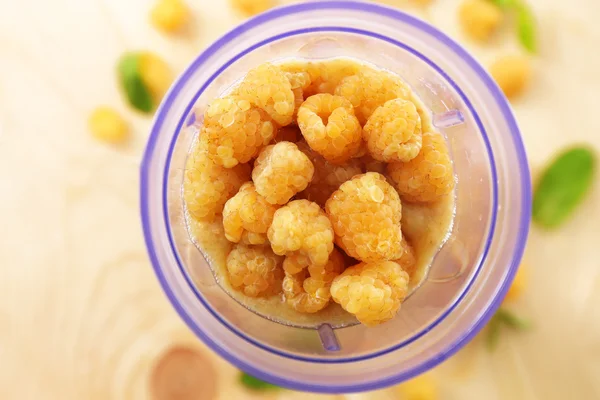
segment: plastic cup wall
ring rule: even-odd
[[[261,378],[297,389],[326,392],[343,392],[373,389],[406,379],[434,366],[454,353],[480,329],[499,304],[511,281],[521,257],[527,233],[530,202],[529,173],[518,130],[506,101],[490,78],[474,60],[451,40],[426,24],[399,12],[369,4],[326,1],[277,9],[252,20],[228,34],[197,58],[169,92],[157,115],[142,169],[142,215],[148,248],[159,279],[174,306],[199,337],[231,362]],[[185,228],[181,191],[184,163],[194,131],[186,128],[192,107],[202,108],[252,68],[264,62],[291,57],[323,58],[337,56],[356,57],[399,74],[413,87],[441,125],[455,125],[439,129],[448,140],[458,181],[456,193],[456,217],[451,237],[435,259],[426,283],[406,301],[398,318],[375,328],[366,328],[361,325],[334,330],[341,350],[332,352],[325,349],[316,330],[290,327],[267,320],[242,307],[219,288],[205,260],[190,240]]]

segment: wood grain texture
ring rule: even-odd
[[[0,399],[38,400],[179,399],[263,399],[237,385],[238,371],[200,343],[177,316],[160,289],[147,259],[141,232],[138,205],[138,167],[151,122],[126,107],[113,80],[116,59],[127,49],[151,49],[169,60],[174,70],[180,72],[201,49],[243,18],[230,10],[226,1],[188,1],[194,12],[194,24],[183,34],[170,39],[153,30],[146,21],[151,0],[0,0]],[[553,235],[533,230],[527,256],[533,282],[519,308],[534,317],[538,329],[534,334],[507,338],[502,351],[491,356],[478,350],[476,342],[436,371],[447,399],[511,399],[600,398],[600,386],[593,378],[600,374],[600,307],[599,248],[600,194],[597,187],[580,212],[561,232]],[[596,0],[540,0],[534,4],[541,23],[542,52],[536,61],[536,77],[530,91],[514,106],[533,165],[540,164],[559,148],[572,141],[586,141],[600,149],[600,125],[594,100],[600,91],[598,46],[600,34],[596,19],[600,11]],[[95,143],[87,131],[86,116],[98,104],[108,104],[120,110],[132,124],[132,140],[118,149]],[[462,38],[454,18],[455,0],[437,0],[426,17],[456,38]],[[466,44],[486,64],[499,52],[517,49],[508,32],[488,49]],[[393,398],[389,391],[345,397],[351,399]],[[302,393],[271,393],[268,398],[307,399]],[[198,390],[194,370],[206,384]],[[541,362],[550,355],[553,362]],[[565,283],[566,267],[570,279]]]

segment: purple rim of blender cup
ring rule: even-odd
[[[403,381],[419,374],[439,364],[460,349],[482,329],[500,305],[513,279],[522,256],[529,228],[531,196],[531,188],[525,151],[515,119],[505,97],[495,83],[470,54],[454,41],[433,27],[398,10],[374,4],[349,1],[321,1],[293,5],[274,9],[247,21],[226,34],[200,54],[179,78],[167,95],[156,114],[141,166],[141,213],[145,240],[153,267],[164,291],[176,310],[194,333],[216,352],[231,363],[257,377],[279,385],[299,390],[330,393],[369,391]],[[147,198],[148,194],[147,181],[149,177],[148,169],[165,116],[182,87],[186,84],[193,72],[198,68],[222,46],[252,28],[284,16],[319,9],[337,9],[341,8],[375,13],[407,23],[433,36],[463,58],[484,82],[499,106],[510,127],[510,132],[520,163],[519,167],[523,173],[521,183],[522,192],[521,199],[524,209],[520,222],[519,237],[507,277],[492,303],[480,318],[471,325],[461,338],[448,346],[446,350],[425,361],[420,365],[395,376],[374,382],[353,385],[327,386],[311,384],[283,379],[264,372],[240,360],[209,338],[193,321],[178,301],[165,279],[155,251],[150,228]],[[189,278],[175,249],[166,212],[166,188],[163,192],[163,210],[171,247],[182,274],[198,299],[213,316],[239,337],[262,349],[287,358],[317,363],[340,363],[355,362],[382,355],[398,349],[421,337],[444,319],[460,302],[469,290],[486,258],[495,228],[497,213],[497,183],[494,159],[485,130],[467,98],[451,79],[437,66],[417,51],[393,39],[364,30],[340,27],[320,27],[299,30],[278,35],[256,44],[233,58],[218,70],[200,89],[188,106],[173,133],[164,173],[166,182],[172,152],[178,135],[194,103],[214,78],[239,58],[253,50],[278,39],[304,33],[323,31],[338,31],[361,34],[383,40],[409,51],[426,62],[448,81],[461,96],[473,115],[483,136],[491,163],[493,186],[493,214],[488,237],[483,255],[474,275],[463,292],[449,308],[432,324],[409,339],[390,348],[365,356],[332,360],[301,357],[271,348],[248,337],[225,321],[206,303]]]

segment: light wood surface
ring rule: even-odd
[[[0,0],[0,399],[70,400],[97,399],[239,399],[256,397],[237,385],[237,370],[208,351],[181,322],[160,289],[147,258],[141,232],[138,205],[138,166],[151,121],[126,108],[113,78],[116,58],[129,49],[150,49],[167,58],[175,71],[181,71],[205,46],[242,19],[229,8],[225,0],[189,0],[195,22],[186,33],[170,39],[158,33],[146,22],[151,0]],[[533,229],[528,249],[529,283],[518,310],[534,318],[535,332],[503,338],[500,351],[489,356],[477,341],[437,371],[444,399],[527,399],[600,398],[600,251],[600,190],[598,185],[576,216],[560,232],[549,234]],[[600,148],[600,122],[597,101],[600,91],[600,6],[596,0],[531,0],[540,21],[542,51],[534,61],[534,78],[529,92],[514,104],[534,172],[560,147],[581,140]],[[99,103],[117,107],[130,120],[133,136],[127,145],[116,149],[93,141],[87,130],[85,117]],[[411,9],[462,41],[455,18],[456,0],[437,0],[427,12]],[[518,49],[510,32],[505,32],[487,49],[465,43],[484,64],[498,55]],[[347,396],[348,399],[394,398],[393,391]],[[270,397],[307,398],[302,395],[283,392]]]

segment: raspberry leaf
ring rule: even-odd
[[[487,329],[486,338],[485,336],[486,344],[488,350],[492,351],[496,349],[498,344],[501,330],[501,325],[499,321],[493,316],[488,324]]]
[[[517,31],[518,38],[520,43],[528,52],[533,53],[537,52],[537,39],[535,18],[531,10],[527,4],[521,0],[489,0],[493,3],[507,12],[513,11],[516,15]]]
[[[126,53],[119,61],[117,69],[119,81],[130,105],[134,108],[145,113],[149,113],[154,109],[154,104],[151,93],[144,83],[140,71],[140,56],[135,53]]]
[[[251,390],[257,391],[261,391],[279,389],[279,387],[269,383],[261,380],[255,377],[244,372],[242,372],[240,376],[240,381],[242,385]]]
[[[536,25],[534,16],[529,7],[525,4],[521,4],[516,7],[517,19],[517,29],[519,41],[528,52],[532,53],[536,53],[537,49],[537,44]]]
[[[531,325],[530,321],[516,315],[510,311],[504,308],[500,308],[488,323],[486,336],[485,339],[487,348],[491,351],[496,349],[501,335],[502,329],[506,327],[518,331],[525,331],[530,329]]]
[[[595,158],[593,152],[587,147],[575,147],[563,152],[551,163],[543,173],[535,190],[533,204],[533,221],[546,228],[556,228],[568,218],[582,201],[592,186],[595,169]]]
[[[531,327],[531,322],[518,316],[504,308],[500,308],[495,314],[495,318],[502,324],[513,329],[521,331],[529,330]]]
[[[491,0],[494,4],[502,8],[507,8],[515,6],[518,2],[518,0]]]

